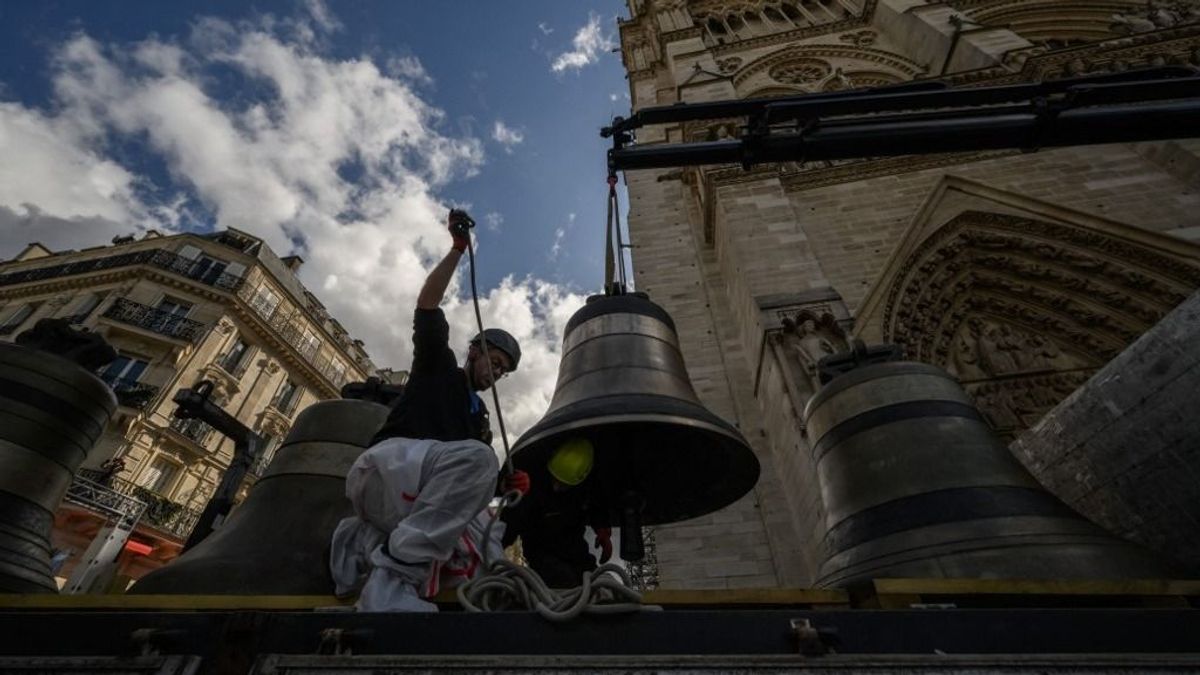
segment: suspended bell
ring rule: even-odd
[[[53,523],[53,514],[74,478],[74,474],[100,437],[118,404],[111,389],[91,372],[72,360],[41,350],[13,344],[0,344],[0,593],[58,593],[51,571],[49,538]]]
[[[332,400],[315,403],[301,412],[261,478],[221,527],[168,565],[146,575],[131,588],[130,594],[201,594],[330,595],[334,588],[328,565],[330,539],[338,521],[353,514],[344,492],[345,477],[354,460],[368,447],[373,436],[385,420],[390,408],[377,403],[355,400]]]
[[[758,461],[738,430],[706,409],[698,400],[685,368],[674,323],[667,312],[640,293],[593,297],[569,320],[565,331],[558,379],[550,407],[541,420],[521,436],[513,448],[514,467],[532,472],[546,466],[559,448],[582,448],[586,442],[593,450],[593,464],[584,487],[590,491],[590,509],[596,524],[622,527],[622,557],[629,560],[641,559],[640,527],[695,518],[731,504],[753,488],[760,472]]]
[[[825,559],[816,584],[823,587],[846,587],[878,578],[926,578],[931,577],[1069,579],[1166,578],[1171,572],[1147,550],[1106,533],[1041,487],[991,430],[958,382],[942,369],[919,363],[895,361],[859,366],[833,378],[810,400],[806,412],[808,432],[826,512]]]

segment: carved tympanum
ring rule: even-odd
[[[944,225],[907,258],[890,289],[884,312],[883,338],[902,345],[910,358],[938,365],[958,375],[998,431],[1009,437],[1022,431],[1200,286],[1200,265],[1140,243],[1089,228],[1005,214],[966,211]]]

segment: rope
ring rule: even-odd
[[[479,344],[482,355],[489,368],[491,368],[491,362],[486,341],[484,337],[484,330],[478,297],[473,244],[469,239],[470,235],[468,230],[468,241],[469,275],[474,311],[477,322],[479,337]],[[504,471],[505,475],[512,475],[512,459],[498,392],[498,378],[493,377],[491,388],[498,422],[506,457]],[[508,502],[515,503],[521,498],[518,493],[516,500]],[[474,225],[473,221],[467,220],[471,223],[469,227]]]
[[[661,607],[642,604],[641,593],[630,587],[631,581],[626,571],[616,564],[605,564],[583,576],[581,585],[575,588],[559,590],[550,589],[535,571],[507,560],[500,560],[491,564],[485,573],[459,586],[456,591],[459,602],[468,612],[487,612],[511,610],[532,610],[548,621],[566,622],[585,614],[599,615],[630,613],[645,611],[661,611]]]

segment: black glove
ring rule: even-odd
[[[466,212],[458,209],[452,209],[449,214],[448,219],[448,229],[453,239],[453,243],[452,248],[463,253],[470,244],[470,237],[469,230],[475,223]]]

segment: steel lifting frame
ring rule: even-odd
[[[740,164],[747,169],[757,164],[1010,149],[1029,151],[1050,147],[1200,137],[1200,77],[1195,69],[1179,66],[1034,83],[986,87],[950,88],[941,81],[913,82],[888,87],[780,98],[736,100],[645,108],[602,129],[601,136],[613,139],[607,163],[611,174],[618,171],[712,164]],[[635,146],[634,132],[642,126],[743,117],[749,120],[738,140]]]
[[[263,439],[219,406],[209,400],[214,385],[208,381],[200,381],[192,388],[179,390],[172,399],[178,406],[173,416],[180,419],[199,419],[235,442],[233,456],[216,489],[198,519],[182,550],[187,551],[199,543],[218,527],[232,509],[237,490],[253,463],[263,450]]]

